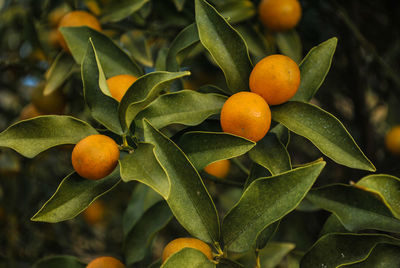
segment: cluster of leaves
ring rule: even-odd
[[[120,182],[139,181],[124,216],[123,224],[125,258],[128,265],[144,260],[155,235],[175,218],[188,233],[212,245],[218,254],[215,262],[207,260],[204,255],[194,249],[185,249],[172,256],[162,267],[200,266],[205,267],[252,267],[259,261],[262,267],[275,267],[295,246],[290,243],[270,241],[279,230],[281,222],[294,210],[314,211],[322,209],[331,213],[313,246],[305,252],[289,255],[287,267],[331,267],[346,266],[373,267],[378,263],[394,267],[399,265],[400,241],[395,234],[400,232],[399,179],[393,176],[381,174],[368,175],[352,185],[337,184],[311,189],[326,164],[322,159],[294,167],[287,149],[292,134],[306,138],[324,155],[338,164],[351,168],[374,172],[375,168],[364,154],[341,122],[330,113],[309,102],[322,84],[330,68],[337,42],[336,38],[330,39],[311,49],[302,62],[297,33],[293,31],[275,35],[280,50],[300,62],[301,82],[298,92],[288,103],[270,108],[275,124],[269,133],[257,143],[220,131],[217,117],[228,95],[248,89],[248,78],[254,62],[273,51],[254,28],[246,25],[232,26],[253,16],[255,12],[254,5],[251,1],[223,1],[214,7],[204,0],[195,0],[195,21],[180,32],[167,48],[159,49],[154,70],[145,73],[141,66],[147,66],[150,60],[131,49],[129,54],[105,35],[87,27],[62,28],[61,31],[70,49],[72,57],[65,53],[58,54],[48,73],[46,95],[55,90],[78,68],[83,82],[83,95],[95,124],[91,124],[71,116],[43,116],[15,123],[0,134],[0,146],[11,148],[26,157],[31,158],[48,149],[63,144],[74,144],[90,134],[105,133],[121,141],[123,152],[118,167],[107,177],[96,181],[86,180],[73,172],[63,179],[55,193],[32,218],[33,221],[58,222],[76,217],[96,199],[115,188]],[[251,167],[246,182],[231,181],[231,185],[240,186],[239,196],[220,221],[221,212],[216,206],[203,180],[208,178],[199,173],[206,165],[219,160],[235,158],[240,167],[244,162]],[[221,69],[226,79],[226,86],[206,85],[195,91],[183,89],[182,80],[191,73],[184,70],[183,60],[200,53],[206,54],[210,61]],[[135,14],[137,20],[146,15],[149,1],[125,1],[104,13],[102,22],[116,22]],[[132,74],[138,78],[119,103],[112,98],[105,82],[106,78],[120,74]],[[53,257],[38,262],[35,267],[49,267],[55,263],[82,267],[86,266],[74,257]],[[176,1],[177,10],[182,10],[186,1]],[[155,262],[148,267],[156,267],[161,263]],[[120,40],[132,38],[129,33]]]

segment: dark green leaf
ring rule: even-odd
[[[234,27],[241,34],[247,45],[250,53],[255,56],[256,56],[258,60],[260,60],[265,57],[274,52],[274,48],[272,46],[260,32],[252,26],[250,25],[242,24]]]
[[[86,52],[89,38],[91,38],[96,47],[96,52],[104,72],[107,78],[117,75],[124,74],[130,74],[137,77],[142,76],[142,71],[138,65],[130,59],[130,57],[109,38],[103,34],[86,26],[80,27],[61,27],[60,30],[63,35],[74,58],[77,63],[81,64]]]
[[[370,193],[351,186],[340,184],[336,184],[323,187],[313,190],[308,193],[307,198],[316,205],[335,214],[346,228],[348,230],[353,232],[366,229],[372,229],[393,232],[400,232],[400,220],[393,217],[390,211],[383,203]]]
[[[294,101],[290,101],[282,105],[271,107],[272,119],[286,126],[291,131],[310,140],[321,152],[339,164],[354,168],[371,171],[377,170],[363,153],[353,139],[341,122],[336,117],[316,106],[306,103]]]
[[[218,132],[208,132],[194,131],[185,133],[181,138],[179,142],[180,147],[188,157],[196,169],[200,170],[209,164],[218,160],[234,158],[247,152],[256,145],[255,143],[241,137],[226,133]]]
[[[102,195],[106,193],[116,186],[120,181],[118,166],[111,174],[104,178],[99,180],[90,180],[80,177],[76,172],[72,173],[65,178],[64,178],[53,195],[31,219],[33,221],[49,222],[53,223],[71,219],[75,217],[88,207],[92,202]]]
[[[370,175],[363,178],[359,181],[357,183],[355,186],[365,190],[370,191],[380,196],[380,197],[385,204],[391,211],[396,218],[400,219],[400,179],[396,177],[390,175],[382,174],[378,174],[374,175]]]
[[[107,11],[106,12],[101,18],[101,22],[116,22],[125,18],[137,11],[146,3],[150,1],[148,0],[119,0],[121,1],[112,2],[107,6],[103,9]]]
[[[199,37],[197,27],[195,23],[193,23],[185,28],[178,34],[169,47],[168,52],[166,58],[166,67],[168,71],[175,71],[173,72],[179,71],[180,65],[184,59],[191,50],[199,41]]]
[[[348,264],[356,263],[362,261],[369,256],[370,252],[379,244],[384,244],[388,243],[398,245],[400,245],[400,240],[394,238],[387,235],[373,234],[327,234],[319,239],[313,246],[304,256],[301,261],[301,268],[308,268],[322,267],[327,268],[334,268]]]
[[[183,249],[170,256],[166,261],[161,267],[162,268],[175,268],[179,267],[192,268],[214,268],[217,266],[207,258],[201,251],[191,248],[183,248]]]
[[[275,176],[258,179],[251,183],[245,191],[239,201],[227,214],[224,219],[222,227],[223,238],[228,249],[235,252],[243,252],[248,250],[255,245],[257,236],[260,232],[273,223],[280,219],[291,211],[295,209],[308,192],[325,165],[324,160],[307,166],[298,168]]]
[[[285,147],[279,140],[275,134],[271,133],[267,133],[262,140],[258,141],[256,145],[253,149],[249,151],[249,155],[252,160],[258,164],[266,168],[272,175],[276,175],[289,170],[293,167],[291,167],[290,157]]]
[[[375,268],[380,267],[384,268],[385,267],[389,268],[391,267],[395,268],[396,267],[400,267],[400,247],[392,245],[386,244],[380,244],[375,247],[366,260],[361,262],[349,265],[343,267],[350,268]]]
[[[228,86],[232,92],[237,92],[249,89],[248,80],[253,67],[250,60],[247,47],[243,39],[240,35],[213,7],[203,0],[195,0],[196,12],[196,19],[200,40],[204,47],[209,51],[213,58],[220,67],[224,73]]]
[[[185,3],[187,1],[185,0],[172,0],[174,3],[178,11],[182,11]]]
[[[231,1],[226,1],[222,4],[218,5],[217,8],[222,16],[226,18],[231,24],[237,23],[252,18],[256,13],[256,9],[252,1],[248,0],[229,0]]]
[[[77,67],[72,57],[68,54],[62,51],[54,60],[52,64],[46,73],[46,84],[43,91],[43,95],[48,95],[60,87],[69,77],[75,70],[79,70],[79,68],[73,68]]]
[[[185,76],[190,75],[190,72],[175,72],[175,73],[159,71],[160,72],[153,72],[145,75],[141,77],[137,80],[132,85],[127,91],[123,97],[120,103],[119,108],[119,117],[121,122],[125,127],[129,127],[131,123],[135,118],[138,113],[145,107],[158,97],[159,93],[169,85],[173,80],[178,79]]]
[[[246,180],[244,188],[247,188],[251,183],[257,179],[264,177],[268,177],[272,175],[271,174],[267,169],[260,165],[254,162],[253,162],[250,169],[249,175]]]
[[[0,134],[0,147],[6,147],[11,148],[26,157],[33,158],[38,154],[54,146],[66,144],[75,144],[87,136],[99,133],[95,129],[85,122],[70,116],[62,116],[53,115],[49,116],[42,116],[31,119],[21,121],[14,124],[9,127]]]
[[[158,98],[138,114],[135,120],[136,126],[142,128],[142,119],[145,118],[151,122],[154,127],[158,128],[162,128],[168,125],[177,123],[180,124],[193,126],[199,124],[212,115],[219,114],[222,107],[226,100],[226,97],[218,94],[204,94],[189,90],[180,91],[163,95]]]
[[[290,133],[288,129],[284,126],[281,124],[277,124],[277,125],[273,127],[270,131],[270,132],[275,134],[283,145],[286,147],[287,147],[290,141]]]
[[[123,181],[128,182],[134,180],[138,181],[147,185],[150,187],[166,199],[168,198],[170,184],[167,176],[164,170],[157,159],[154,154],[154,145],[146,143],[139,143],[138,148],[132,153],[127,155],[120,161],[121,171],[121,177]]]
[[[321,231],[319,235],[320,237],[326,234],[331,233],[347,233],[350,231],[346,230],[346,229],[338,218],[335,214],[331,214],[325,222]]]
[[[121,42],[124,46],[130,53],[135,60],[144,65],[152,68],[154,64],[152,54],[149,43],[146,36],[142,31],[134,30],[125,33],[120,37]]]
[[[165,170],[170,182],[170,189],[167,201],[175,217],[190,234],[206,242],[214,242],[219,240],[219,220],[215,206],[199,175],[186,156],[173,142],[160,132],[154,128],[146,120],[144,131],[145,141],[153,143],[156,146],[154,150],[156,157]]]
[[[123,132],[118,116],[118,101],[111,97],[111,96],[106,85],[106,81],[102,66],[98,58],[95,47],[91,39],[88,44],[86,53],[81,66],[81,72],[84,91],[85,102],[86,102],[94,119],[95,119],[114,133],[121,135]]]
[[[82,262],[77,258],[73,256],[61,255],[57,255],[55,256],[46,257],[42,259],[41,259],[33,264],[32,268],[55,268],[53,267],[62,268],[85,268],[86,264]]]
[[[267,227],[262,231],[260,233],[257,237],[255,249],[263,249],[271,239],[277,230],[279,226],[280,221],[277,221]]]
[[[151,246],[154,236],[172,219],[172,215],[168,206],[165,202],[158,202],[146,211],[137,223],[133,227],[125,239],[125,256],[127,264],[130,265],[136,262],[140,261],[144,258],[149,247]]]
[[[333,56],[337,45],[337,38],[335,37],[330,39],[311,49],[309,52],[300,64],[301,82],[298,90],[295,96],[290,100],[303,101],[309,101],[316,93],[323,82],[326,76],[329,71],[332,61]]]
[[[288,30],[290,31],[280,32],[276,33],[276,42],[279,49],[281,53],[289,57],[297,63],[301,62],[302,54],[302,45],[299,34],[298,34],[296,30]]]
[[[295,244],[291,243],[286,243],[270,242],[265,248],[260,251],[260,259],[261,267],[259,268],[273,268],[280,264],[283,259],[289,252],[295,248]]]

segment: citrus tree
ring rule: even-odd
[[[313,98],[330,70],[338,40],[334,36],[310,49],[303,58],[300,38],[295,28],[301,17],[302,8],[297,0],[284,0],[166,1],[129,0],[125,1],[68,1],[62,4],[48,2],[44,8],[49,22],[40,42],[51,63],[19,120],[0,133],[0,146],[12,149],[26,158],[34,158],[46,150],[74,145],[70,157],[70,173],[61,180],[52,197],[31,217],[32,225],[38,222],[55,223],[70,220],[84,212],[89,222],[96,222],[105,204],[97,204],[97,211],[87,211],[103,194],[127,188],[132,196],[125,210],[122,224],[124,245],[121,249],[124,258],[102,257],[91,260],[87,267],[275,267],[375,267],[384,263],[385,267],[397,267],[400,263],[400,206],[400,180],[395,176],[375,173],[376,169],[341,121],[328,111],[321,108]],[[36,262],[33,267],[86,267],[87,263],[75,256],[47,256]],[[348,183],[322,183],[330,174],[323,169],[339,165],[352,169],[365,171],[360,178],[346,178]],[[300,161],[290,150],[291,138],[308,140],[303,151],[318,149],[319,153],[312,161]],[[322,228],[314,229],[314,236],[308,236],[303,223],[293,212],[316,214],[324,213]],[[154,239],[168,227],[171,221],[177,230],[155,255],[152,247]],[[200,68],[212,70],[215,76],[207,79],[199,78]],[[400,151],[399,141],[395,135],[386,142]],[[286,241],[288,236],[295,236],[300,245]],[[312,241],[312,245],[301,248],[301,240]]]

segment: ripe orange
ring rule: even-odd
[[[125,266],[122,262],[117,259],[113,257],[110,257],[106,256],[108,257],[99,257],[91,261],[87,266],[87,268],[125,268]]]
[[[104,203],[100,200],[95,200],[84,212],[83,210],[83,214],[82,214],[86,222],[92,225],[94,225],[103,221],[104,220],[104,216],[105,208]]]
[[[400,155],[400,126],[395,126],[387,133],[385,139],[385,143],[387,150],[394,154]]]
[[[302,10],[300,4],[298,0],[262,0],[258,8],[260,20],[263,25],[268,28],[274,31],[283,31],[291,29],[295,27],[298,23],[301,17]]]
[[[212,260],[213,259],[212,250],[207,244],[200,240],[195,238],[179,238],[174,240],[173,240],[167,244],[163,251],[162,256],[162,261],[163,263],[173,254],[179,251],[184,248],[193,248],[198,250],[202,252],[208,259]]]
[[[136,77],[131,75],[125,74],[121,75],[118,75],[108,78],[106,82],[112,96],[114,98],[119,101],[122,99],[126,92],[129,88],[137,79]]]
[[[271,113],[267,103],[260,95],[250,92],[244,92],[244,91],[235,94],[228,98],[222,107],[220,120],[223,131],[243,137],[256,142],[263,138],[269,130],[271,121]]]
[[[114,170],[117,165],[119,157],[119,150],[117,145],[114,140],[105,135],[97,134],[95,135],[91,135],[83,139],[76,144],[72,152],[72,164],[76,172],[82,177],[93,180],[101,179],[108,175]]]
[[[298,65],[293,60],[286,56],[282,55],[272,55],[266,57],[256,64],[250,75],[249,82],[249,86],[252,92],[256,93],[263,97],[269,105],[276,105],[284,103],[294,96],[297,91],[300,84],[300,71]]]
[[[228,175],[230,167],[230,161],[225,159],[226,160],[220,160],[210,164],[205,167],[204,170],[206,172],[209,174],[221,179],[225,178]]]
[[[61,89],[58,89],[54,91],[50,94],[46,95],[43,94],[44,86],[43,82],[42,84],[38,85],[33,91],[32,96],[32,101],[33,105],[37,108],[38,111],[44,114],[63,114],[65,109],[66,103],[65,97]]]
[[[21,111],[19,119],[22,120],[30,119],[38,116],[43,115],[40,111],[38,111],[36,107],[31,103],[24,107]]]
[[[53,26],[56,27],[59,23],[62,18],[69,12],[70,12],[70,9],[68,5],[62,5],[58,7],[57,7],[50,12],[48,16],[49,23]]]
[[[96,17],[95,17],[91,14],[85,11],[81,11],[80,10],[76,11],[73,11],[66,14],[60,21],[58,27],[59,30],[61,26],[62,27],[72,27],[87,26],[95,30],[100,31],[102,30],[101,26],[99,22]],[[70,51],[60,31],[58,30],[58,35],[60,44],[66,51]]]

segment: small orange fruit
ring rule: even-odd
[[[95,30],[100,31],[102,30],[101,26],[99,22],[96,17],[95,17],[91,14],[85,11],[81,11],[79,10],[77,11],[73,11],[68,13],[64,16],[62,18],[59,23],[58,27],[58,33],[60,45],[67,51],[69,51],[69,49],[60,31],[59,30],[61,27],[74,27],[87,26]]]
[[[106,256],[107,257],[99,257],[91,261],[86,267],[89,268],[125,268],[125,266],[122,262],[115,258]]]
[[[262,0],[258,7],[260,20],[263,25],[268,28],[274,31],[285,31],[294,28],[298,23],[301,17],[302,10],[300,4],[298,0]]]
[[[208,165],[204,168],[204,171],[213,176],[221,179],[225,178],[228,175],[230,167],[230,161],[226,159],[224,160],[220,160],[212,163]]]
[[[129,88],[137,79],[136,77],[131,75],[125,74],[121,75],[118,75],[108,78],[106,82],[112,96],[114,98],[118,101],[121,101],[126,92]]]
[[[228,98],[222,107],[220,120],[223,131],[243,137],[256,142],[263,138],[269,130],[271,122],[271,114],[270,109],[266,101],[262,97],[255,93],[243,91],[235,94]]]
[[[105,135],[98,134],[94,135],[91,135],[83,139],[76,144],[72,152],[72,164],[75,170],[81,177],[93,180],[97,180],[105,177],[113,171],[117,165],[119,157],[119,150],[117,145],[114,140]]]
[[[22,109],[19,118],[20,120],[24,120],[33,118],[38,116],[43,115],[40,111],[37,110],[35,106],[31,103],[30,103]]]
[[[264,98],[269,105],[276,105],[281,104],[287,101],[295,95],[300,85],[300,71],[298,65],[293,60],[286,56],[282,55],[272,55],[266,57],[257,63],[250,74],[249,85],[251,91],[258,94]]]
[[[62,5],[57,7],[50,12],[48,16],[48,19],[51,25],[55,27],[59,24],[60,20],[69,12],[70,12],[70,9],[68,5],[64,5],[64,4]]]
[[[184,248],[193,248],[198,250],[202,252],[208,259],[212,260],[213,259],[212,250],[207,244],[200,240],[195,238],[179,238],[174,240],[173,240],[167,244],[163,251],[162,256],[162,262],[164,263],[170,256]]]
[[[394,154],[400,155],[400,126],[395,126],[387,133],[385,139],[385,143],[387,150]]]
[[[83,216],[86,222],[92,225],[98,224],[104,220],[104,214],[105,208],[104,203],[100,200],[96,200],[85,210],[83,212]]]

